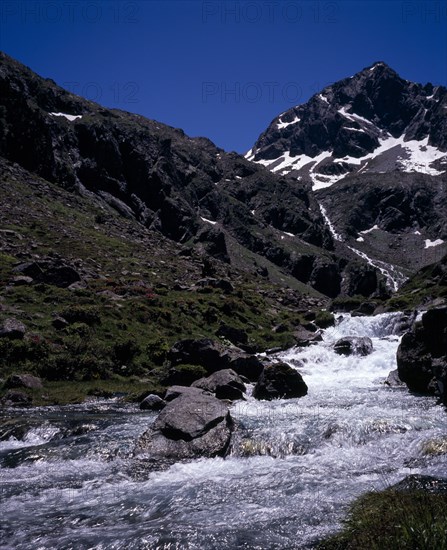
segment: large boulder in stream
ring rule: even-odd
[[[222,401],[198,388],[186,388],[186,392],[181,392],[169,402],[156,419],[151,428],[142,435],[137,443],[135,451],[137,455],[146,454],[152,459],[185,459],[203,457],[225,456],[229,448],[234,425],[228,408]]]
[[[349,356],[350,355],[366,356],[373,352],[373,346],[371,338],[366,337],[345,337],[338,340],[334,345],[334,350],[337,354]]]
[[[440,397],[444,404],[447,404],[447,308],[439,308],[427,311],[422,317],[422,321],[414,324],[411,330],[403,336],[397,352],[397,361],[399,377],[408,387],[412,391],[423,394],[436,395]]]
[[[270,400],[280,398],[296,398],[305,396],[308,390],[307,386],[299,373],[287,364],[282,362],[278,362],[265,367],[253,391],[253,397],[260,400]]]
[[[223,399],[234,400],[243,399],[246,388],[241,378],[231,369],[223,369],[205,378],[195,381],[192,386],[211,392],[219,399]]]

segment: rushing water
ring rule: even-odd
[[[131,457],[134,442],[156,415],[111,402],[69,407],[3,412],[4,419],[26,415],[32,426],[23,440],[10,439],[0,443],[0,475],[1,487],[0,548],[29,549],[255,549],[287,549],[308,548],[325,535],[337,529],[349,503],[365,491],[381,489],[411,473],[447,476],[446,456],[426,453],[426,443],[447,437],[446,412],[431,398],[410,395],[405,388],[392,389],[382,384],[390,371],[394,369],[398,337],[393,335],[397,315],[387,314],[369,318],[345,318],[338,325],[325,331],[323,343],[307,348],[290,350],[281,357],[299,369],[309,388],[308,396],[300,399],[259,402],[252,399],[234,404],[231,415],[239,421],[243,438],[235,442],[232,455],[226,459],[205,459],[176,464],[162,471],[151,471],[140,461]],[[371,336],[375,351],[367,357],[340,357],[331,350],[332,343],[343,335]]]

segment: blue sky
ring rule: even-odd
[[[135,112],[182,129],[191,136],[206,136],[225,149],[246,152],[275,116],[296,104],[302,103],[326,85],[357,72],[377,60],[384,60],[404,78],[422,83],[447,84],[447,1],[388,0],[366,1],[288,0],[202,1],[182,0],[110,1],[92,0],[3,0],[0,4],[0,49],[24,63],[40,74],[75,92],[105,105]]]

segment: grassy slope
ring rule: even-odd
[[[87,392],[97,388],[138,393],[145,389],[160,389],[166,370],[163,364],[166,352],[175,341],[188,337],[213,337],[222,322],[246,330],[251,345],[260,350],[293,344],[292,330],[301,321],[300,312],[309,309],[308,298],[298,290],[317,295],[299,282],[290,289],[219,262],[213,262],[216,277],[230,279],[235,290],[229,292],[209,287],[190,289],[202,276],[203,258],[192,250],[187,251],[155,232],[147,230],[133,220],[125,219],[108,206],[91,197],[75,195],[17,168],[6,165],[0,182],[2,226],[0,260],[0,321],[13,316],[27,326],[26,339],[16,341],[0,340],[0,376],[4,378],[16,371],[32,372],[47,379],[43,392],[34,392],[35,403],[78,400]],[[40,283],[17,286],[10,283],[18,274],[13,268],[20,262],[32,261],[57,254],[82,274],[85,283],[75,290]],[[288,286],[292,281],[271,264],[267,266],[273,280]],[[57,331],[51,323],[58,314],[70,320],[70,327]],[[241,248],[239,264],[252,263],[257,258]],[[271,329],[282,322],[289,330],[276,333]],[[77,384],[63,385],[69,379]]]

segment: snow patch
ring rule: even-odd
[[[363,237],[359,237],[355,240],[358,242],[364,242],[364,238]]]
[[[318,98],[328,104],[329,104],[328,99],[320,93],[319,95],[318,93]]]
[[[426,249],[431,247],[435,247],[440,245],[444,243],[445,242],[441,239],[437,239],[433,241],[429,240],[431,239],[427,239],[424,241],[425,245],[424,248]]]
[[[50,116],[65,117],[67,120],[72,121],[73,121],[79,118],[82,118],[82,115],[72,115],[64,113],[55,113],[53,112],[48,114],[52,115]]]
[[[375,126],[371,121],[361,116],[354,113],[351,113],[347,112],[346,107],[341,107],[338,111],[341,115],[353,121],[359,122],[358,121],[362,122]]]
[[[212,225],[214,225],[218,222],[210,220],[203,217],[201,217],[201,220]]]
[[[344,131],[345,130],[360,132],[364,132],[364,130],[362,129],[351,127],[343,127]]]
[[[375,230],[379,230],[380,228],[379,229],[378,225],[375,225],[369,229],[362,231],[359,232],[362,234],[366,234],[371,232]]]
[[[277,127],[278,129],[282,129],[294,124],[295,124],[301,120],[300,118],[296,116],[293,121],[287,122],[282,122],[280,118],[277,124]]]

